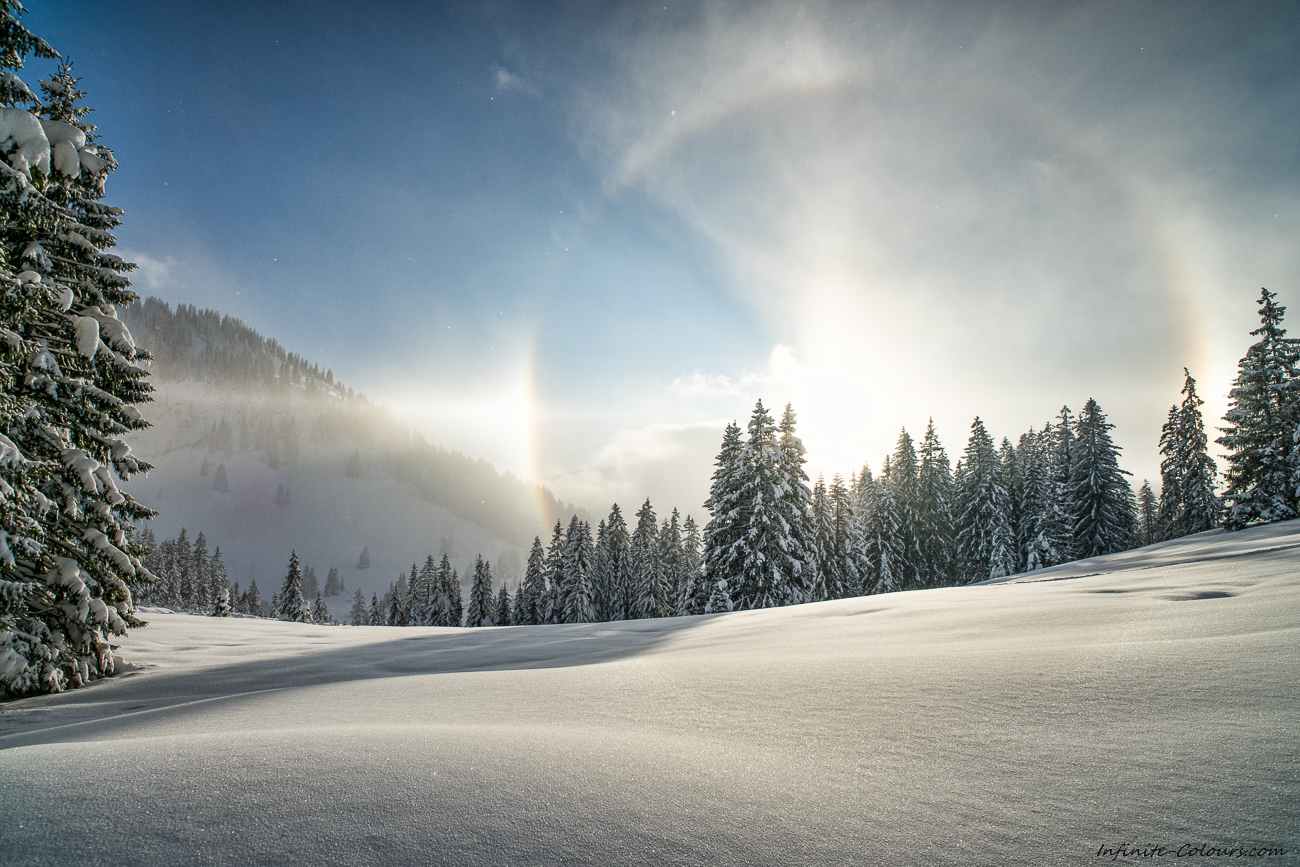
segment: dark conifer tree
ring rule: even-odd
[[[1229,395],[1230,401],[1218,443],[1228,451],[1223,498],[1228,508],[1223,526],[1233,530],[1256,524],[1290,519],[1297,515],[1297,486],[1296,435],[1300,425],[1300,380],[1296,369],[1300,351],[1295,340],[1288,339],[1282,324],[1285,308],[1275,302],[1276,294],[1262,288],[1260,302],[1261,327],[1250,333],[1260,338],[1239,362],[1237,379]]]
[[[811,601],[816,602],[837,598],[843,583],[835,557],[835,520],[824,478],[820,475],[813,487],[812,502],[813,523],[814,529],[811,551],[815,565],[815,581],[812,588]]]
[[[574,515],[566,532],[563,559],[564,586],[562,596],[564,603],[562,622],[571,623],[583,623],[592,622],[596,620],[592,597],[591,578],[594,553],[589,526]]]
[[[720,577],[732,581],[742,570],[743,549],[740,544],[746,531],[747,516],[742,512],[741,493],[747,473],[741,429],[732,421],[725,429],[720,452],[716,459],[710,494],[704,506],[712,515],[704,530],[704,558],[707,584],[710,593]]]
[[[329,624],[334,620],[331,616],[320,592],[318,591],[313,605],[311,614],[313,622],[321,624]]]
[[[328,597],[340,595],[341,589],[338,569],[332,566],[327,575],[324,590],[324,595]]]
[[[349,622],[353,625],[357,626],[362,625],[369,625],[369,619],[364,600],[361,592],[358,588],[355,593],[351,611],[349,617]]]
[[[742,476],[738,499],[738,513],[743,522],[743,533],[738,540],[740,570],[734,588],[728,583],[733,602],[738,609],[766,608],[786,604],[803,592],[801,583],[803,548],[802,541],[793,534],[791,520],[798,522],[792,511],[794,502],[785,494],[791,478],[773,419],[760,400],[753,411],[748,427],[749,435],[741,451]]]
[[[1164,536],[1160,527],[1158,502],[1148,482],[1144,479],[1138,493],[1138,537],[1135,543],[1136,547],[1146,546],[1162,540]]]
[[[675,507],[669,517],[661,523],[658,541],[658,552],[661,563],[666,590],[665,609],[667,616],[676,614],[679,601],[683,591],[683,586],[687,580],[683,553],[680,518],[678,511]]]
[[[904,428],[900,434],[890,463],[891,469],[889,480],[897,513],[898,531],[895,546],[898,556],[895,567],[901,587],[905,589],[912,589],[923,585],[924,554],[920,544],[920,515],[919,467],[913,440]]]
[[[791,404],[786,404],[779,427],[781,466],[785,481],[779,500],[781,515],[785,522],[791,571],[787,579],[786,598],[782,604],[800,604],[811,600],[816,577],[815,527],[811,506],[812,494],[804,466],[806,462],[806,449],[796,433],[796,416]]]
[[[871,579],[870,593],[888,593],[904,589],[905,575],[903,568],[905,553],[902,547],[903,541],[901,509],[892,479],[893,471],[891,456],[887,456],[880,477],[873,486],[869,502],[867,521],[866,549]]]
[[[521,625],[536,625],[542,623],[542,607],[545,590],[545,553],[539,537],[535,537],[527,562],[524,578],[516,600],[517,622]]]
[[[648,498],[637,513],[638,523],[631,540],[629,560],[631,578],[635,591],[629,618],[634,619],[643,619],[667,616],[667,586],[658,549],[657,519]]]
[[[1195,381],[1185,367],[1184,399],[1181,406],[1172,407],[1160,440],[1161,464],[1161,493],[1158,517],[1162,538],[1174,538],[1211,529],[1219,525],[1222,511],[1221,503],[1215,494],[1217,465],[1207,452],[1208,443],[1200,409],[1203,402],[1196,394]]]
[[[495,608],[491,585],[490,567],[479,555],[477,558],[471,587],[469,604],[466,613],[465,626],[470,627],[494,626]]]
[[[541,597],[540,614],[540,622],[547,624],[563,623],[564,605],[562,594],[564,555],[564,528],[558,519],[554,526],[551,541],[546,553],[546,558],[544,566],[545,588]]]
[[[501,625],[503,626],[512,624],[512,602],[507,583],[503,580],[497,597],[494,621],[496,625]]]
[[[1005,486],[1000,458],[981,420],[977,416],[973,424],[956,483],[960,513],[957,529],[957,546],[960,572],[963,584],[1006,576],[1013,573],[1015,566],[1015,535],[1011,525],[1009,495]]]
[[[371,564],[370,559],[370,554],[368,546],[363,546],[356,568],[359,570],[370,568]]]
[[[949,459],[936,433],[931,418],[920,447],[918,477],[917,535],[921,554],[919,585],[925,587],[945,586],[953,583],[955,576],[955,555],[954,516],[955,492]]]
[[[1124,476],[1129,474],[1118,466],[1119,448],[1113,444],[1109,431],[1115,427],[1109,423],[1095,400],[1090,398],[1079,415],[1072,459],[1069,493],[1071,512],[1075,517],[1073,536],[1077,557],[1086,558],[1126,550],[1132,545],[1136,529],[1132,489]]]
[[[105,178],[117,165],[112,152],[101,145],[69,63],[61,63],[51,79],[41,83],[42,101],[17,76],[26,56],[57,57],[50,47],[21,26],[22,5],[6,0],[0,8],[0,102],[6,115],[5,176],[0,196],[0,374],[0,490],[0,660],[0,691],[12,695],[54,692],[114,673],[113,637],[138,624],[133,593],[149,585],[151,576],[139,558],[147,552],[129,537],[132,525],[153,515],[116,484],[150,467],[134,457],[122,435],[148,426],[134,405],[148,400],[146,360],[116,312],[136,299],[124,274],[133,267],[111,253],[122,210],[103,204]]]
[[[250,615],[258,617],[264,617],[265,613],[263,603],[256,580],[252,580],[243,600],[243,608],[244,612]]]
[[[703,614],[711,591],[706,579],[703,558],[703,543],[699,529],[692,516],[688,515],[683,523],[683,557],[686,568],[687,580],[684,585],[682,598],[679,604],[678,613],[685,615]]]
[[[865,577],[870,571],[865,542],[859,531],[859,524],[854,513],[853,496],[838,472],[833,477],[827,494],[833,527],[833,550],[832,555],[837,582],[826,587],[831,599],[861,594]]]
[[[603,519],[598,524],[592,557],[591,580],[592,606],[596,621],[606,621],[610,619],[610,611],[614,594],[611,564],[611,553],[609,549],[609,536],[606,523]]]
[[[280,620],[311,623],[311,612],[309,606],[302,593],[302,574],[296,550],[291,553],[288,572],[279,596],[277,611]]]

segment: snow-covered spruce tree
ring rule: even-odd
[[[727,579],[720,576],[711,586],[711,591],[703,613],[725,613],[734,609],[734,604],[730,595]]]
[[[1285,308],[1275,302],[1276,294],[1262,288],[1260,302],[1261,326],[1250,333],[1260,338],[1239,362],[1237,379],[1229,393],[1229,407],[1217,442],[1228,451],[1223,497],[1227,510],[1223,525],[1230,530],[1293,518],[1297,513],[1297,462],[1292,458],[1296,450],[1295,434],[1300,426],[1300,376],[1296,370],[1300,351],[1295,340],[1288,339],[1282,324]]]
[[[450,618],[453,626],[459,626],[463,623],[464,611],[463,595],[459,577],[457,572],[454,568],[447,583],[448,591],[451,604],[451,614]]]
[[[1215,494],[1217,465],[1207,452],[1208,442],[1200,409],[1203,402],[1196,394],[1195,381],[1185,367],[1185,382],[1182,392],[1184,399],[1180,405],[1171,408],[1169,420],[1164,427],[1160,441],[1161,463],[1161,491],[1158,520],[1164,538],[1174,538],[1204,531],[1219,526],[1222,512],[1221,502]]]
[[[405,573],[400,573],[391,588],[388,597],[388,625],[399,626],[405,627],[411,625],[410,612],[411,614],[410,596]]]
[[[835,523],[824,478],[820,474],[813,488],[812,501],[813,525],[814,529],[811,547],[811,553],[815,566],[815,577],[810,601],[817,602],[837,598],[843,582],[835,560]]]
[[[545,554],[539,537],[535,537],[526,565],[524,578],[516,600],[516,622],[520,625],[537,625],[541,623],[541,606],[545,590]]]
[[[741,451],[740,461],[743,469],[737,506],[744,529],[737,542],[739,573],[735,582],[727,581],[735,607],[743,610],[785,605],[793,598],[792,583],[800,581],[804,553],[801,540],[791,535],[792,501],[784,495],[790,476],[772,417],[759,400],[748,424],[748,437]]]
[[[366,622],[370,625],[378,626],[387,625],[387,620],[384,607],[380,603],[377,594],[372,594],[372,598]]]
[[[288,572],[278,598],[277,613],[280,620],[308,623],[312,622],[311,612],[302,592],[302,574],[299,559],[294,549],[291,554]]]
[[[361,570],[371,568],[370,554],[368,546],[364,546],[359,557],[356,569]]]
[[[674,507],[670,517],[661,523],[658,541],[658,551],[664,577],[665,591],[665,607],[666,617],[677,614],[677,606],[686,577],[684,570],[680,518],[678,510]]]
[[[209,563],[209,573],[213,596],[223,590],[229,590],[229,580],[220,547],[217,546]]]
[[[503,580],[497,597],[494,622],[498,625],[510,625],[512,621],[512,602],[507,583]]]
[[[904,427],[898,439],[891,463],[890,483],[898,509],[899,524],[897,548],[900,556],[898,567],[904,589],[912,589],[923,586],[924,555],[921,549],[919,532],[920,516],[919,466],[913,440]]]
[[[593,599],[598,618],[603,621],[623,620],[628,618],[630,575],[630,535],[619,505],[614,503],[606,523],[605,545],[598,556],[599,570],[593,582]]]
[[[815,528],[811,507],[812,494],[804,466],[806,462],[806,449],[796,433],[796,416],[791,404],[786,404],[779,427],[780,439],[781,470],[784,475],[784,488],[779,499],[780,513],[786,524],[789,543],[788,553],[792,570],[787,579],[786,598],[783,604],[798,604],[810,601],[816,577],[816,563],[814,547]]]
[[[586,623],[595,621],[595,613],[592,601],[591,576],[594,551],[588,524],[574,515],[566,532],[564,552],[564,607],[562,623]]]
[[[340,593],[339,573],[337,567],[331,567],[327,575],[324,588],[324,595],[328,597],[338,596]]]
[[[1070,511],[1076,517],[1073,532],[1076,556],[1086,558],[1126,550],[1132,546],[1136,528],[1132,489],[1125,477],[1128,473],[1118,467],[1119,448],[1113,444],[1109,432],[1115,426],[1108,422],[1096,401],[1090,398],[1081,411],[1077,421],[1069,489]]]
[[[862,541],[863,563],[860,575],[861,586],[852,589],[852,593],[858,595],[868,595],[874,593],[880,577],[877,571],[878,559],[873,551],[877,486],[868,464],[864,463],[860,471],[853,477],[850,488],[850,496],[854,513],[854,522],[859,536]]]
[[[1138,510],[1138,536],[1135,542],[1135,547],[1145,546],[1160,541],[1163,537],[1160,526],[1158,501],[1148,481],[1144,479],[1137,496]]]
[[[490,567],[479,555],[476,561],[465,623],[465,627],[482,627],[494,625],[495,609],[491,585]]]
[[[838,473],[833,476],[827,495],[830,507],[833,529],[833,558],[835,571],[838,577],[838,585],[827,588],[837,594],[830,598],[839,598],[859,594],[865,577],[870,571],[865,542],[859,531],[859,524],[854,513],[853,496]]]
[[[603,518],[598,524],[592,556],[590,583],[593,614],[596,621],[605,621],[609,619],[608,613],[611,593],[609,540],[606,522]]]
[[[1059,540],[1070,536],[1051,462],[1052,434],[1050,426],[1042,432],[1036,432],[1032,429],[1021,436],[1018,448],[1018,461],[1022,479],[1019,523],[1017,534],[1021,566],[1027,572],[1064,562],[1058,547]]]
[[[230,602],[230,590],[223,588],[217,592],[216,602],[213,607],[212,616],[217,617],[230,617],[232,609]]]
[[[264,606],[256,580],[253,580],[245,594],[242,605],[244,613],[257,617],[264,617],[265,613]]]
[[[747,474],[744,462],[744,444],[739,426],[733,420],[725,429],[720,451],[716,459],[710,494],[704,505],[711,517],[704,530],[704,562],[707,586],[710,593],[720,577],[732,581],[740,574],[746,518],[741,509],[741,491]]]
[[[946,586],[953,583],[955,556],[954,517],[955,491],[949,459],[937,436],[931,419],[921,443],[917,483],[917,534],[920,551],[920,566],[918,572],[918,586],[925,587]]]
[[[667,616],[667,587],[659,554],[657,518],[648,498],[637,513],[638,523],[631,540],[629,560],[630,575],[635,591],[629,615],[630,619],[645,619]]]
[[[459,627],[461,623],[461,592],[457,572],[452,568],[448,554],[443,553],[438,565],[434,583],[435,588],[430,608],[434,616],[429,625],[448,627]]]
[[[543,573],[546,581],[539,608],[539,621],[544,624],[554,624],[563,622],[564,602],[562,597],[564,572],[564,528],[558,519],[554,525],[551,542],[547,550]]]
[[[1024,571],[1025,562],[1019,542],[1018,531],[1020,521],[1022,500],[1024,492],[1022,475],[1016,451],[1009,438],[1004,437],[999,452],[999,460],[1002,480],[1008,496],[1008,521],[1010,538],[1012,573]]]
[[[702,539],[699,528],[692,516],[688,515],[683,523],[683,558],[686,577],[678,607],[678,614],[683,615],[703,614],[711,591],[705,577],[703,560]]]
[[[54,58],[52,50],[20,25],[21,5],[5,0],[0,8],[0,181],[0,413],[0,689],[13,696],[60,689],[113,673],[111,637],[139,624],[131,591],[152,579],[139,559],[146,551],[127,536],[133,523],[153,514],[118,489],[115,481],[149,468],[134,458],[120,435],[147,426],[134,405],[148,400],[147,373],[134,362],[146,358],[116,316],[116,307],[135,300],[124,273],[132,267],[108,252],[122,211],[102,203],[107,173],[117,165],[110,151],[99,146],[69,64],[41,86],[46,99],[40,104],[16,75],[26,54]]]
[[[413,585],[416,589],[413,595],[413,621],[418,625],[439,625],[439,615],[442,604],[440,593],[438,564],[429,553],[417,576],[413,578]],[[327,589],[330,584],[327,577]]]
[[[319,624],[331,624],[333,619],[328,610],[320,591],[318,589],[315,600],[312,606],[312,621]]]
[[[957,527],[957,547],[961,580],[965,584],[1013,574],[1015,566],[1015,536],[1010,521],[1009,495],[1003,482],[1001,460],[981,420],[975,417],[956,483],[960,514]]]
[[[891,455],[886,457],[880,477],[875,483],[868,513],[866,547],[870,573],[874,580],[870,593],[888,593],[904,589],[903,558],[900,507],[897,499],[895,486],[890,482],[893,472]]]
[[[360,589],[356,589],[352,607],[349,616],[349,621],[351,625],[369,625],[369,619],[364,598]]]

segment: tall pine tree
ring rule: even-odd
[[[1136,527],[1132,489],[1124,476],[1129,474],[1118,466],[1119,447],[1113,444],[1109,432],[1113,428],[1095,400],[1089,399],[1078,416],[1068,495],[1075,521],[1073,532],[1075,552],[1079,558],[1086,558],[1126,550],[1132,545]]]
[[[1196,394],[1195,381],[1185,367],[1185,380],[1182,404],[1171,408],[1169,420],[1164,427],[1160,441],[1161,465],[1161,493],[1158,518],[1163,538],[1175,538],[1212,529],[1220,524],[1221,504],[1215,493],[1217,465],[1207,452],[1208,443],[1200,409],[1203,402]]]
[[[1239,362],[1237,379],[1229,394],[1230,401],[1218,443],[1228,451],[1223,498],[1228,507],[1223,526],[1235,530],[1254,524],[1291,519],[1297,515],[1297,473],[1300,467],[1295,459],[1296,434],[1300,427],[1300,380],[1296,369],[1300,351],[1295,340],[1287,338],[1282,322],[1286,308],[1276,303],[1276,294],[1262,288],[1260,302],[1261,326],[1250,333],[1260,338]]]

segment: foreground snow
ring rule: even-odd
[[[1288,854],[1251,863],[1300,863],[1300,796],[1296,747],[1300,735],[1300,521],[1228,535],[1217,532],[988,585],[863,598],[767,611],[627,623],[469,630],[318,627],[159,613],[126,640],[121,655],[138,669],[73,693],[0,705],[0,851],[6,864],[1048,864],[1096,863],[1098,847],[1130,843],[1282,846]]]

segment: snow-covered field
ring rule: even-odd
[[[120,651],[138,669],[69,694],[0,704],[0,861],[6,864],[899,864],[1071,864],[1100,862],[1098,847],[1121,844],[1273,846],[1289,851],[1248,863],[1300,864],[1300,521],[1229,534],[1217,532],[994,584],[854,599],[777,610],[629,623],[471,630],[322,627],[154,613]],[[1221,858],[1171,857],[1175,863],[1221,863]]]

